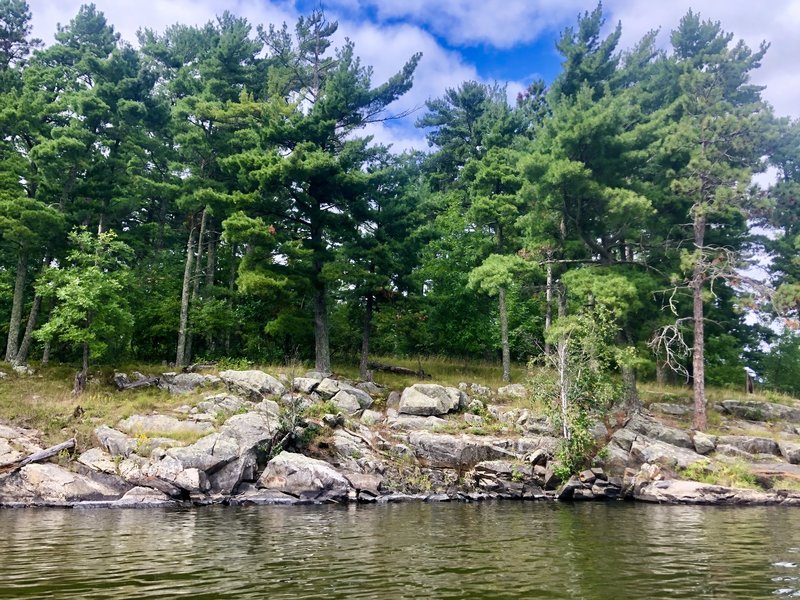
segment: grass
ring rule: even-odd
[[[709,460],[696,462],[679,473],[683,478],[708,484],[737,488],[760,489],[755,475],[748,464],[742,461],[737,461],[722,463],[713,463]]]
[[[0,421],[42,431],[42,443],[49,445],[59,443],[72,436],[77,438],[79,449],[92,446],[93,429],[102,424],[114,426],[119,420],[135,414],[144,414],[156,411],[168,411],[184,404],[191,404],[200,400],[209,391],[205,390],[197,394],[171,395],[164,390],[149,388],[119,392],[110,383],[111,369],[100,369],[93,371],[88,389],[81,396],[73,396],[71,392],[75,368],[68,365],[54,365],[38,370],[35,376],[18,376],[8,368],[2,368],[9,376],[0,382]],[[143,372],[158,373],[164,368],[144,365],[137,368]]]
[[[724,400],[733,399],[760,402],[768,402],[792,406],[798,406],[798,400],[792,396],[768,390],[764,390],[753,394],[745,394],[744,390],[721,387],[706,387],[706,399],[709,404],[718,403]],[[654,382],[640,382],[638,388],[645,405],[655,402],[663,402],[692,405],[693,401],[693,392],[690,386],[664,385],[659,385]]]

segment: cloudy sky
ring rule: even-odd
[[[152,0],[95,0],[96,5],[126,41],[135,42],[137,29],[148,27],[159,31],[174,23],[203,24],[226,10],[245,17],[253,24],[293,22],[297,16],[321,5],[329,18],[339,20],[341,40],[346,36],[353,40],[364,63],[374,67],[376,84],[397,71],[414,52],[423,51],[423,58],[415,76],[414,89],[393,108],[398,111],[422,107],[426,99],[439,96],[447,89],[470,79],[506,84],[510,98],[536,77],[551,81],[559,69],[559,58],[554,48],[554,39],[564,27],[574,24],[579,13],[595,8],[595,1],[577,0]],[[772,45],[754,81],[767,86],[765,96],[779,114],[800,117],[800,0],[771,0],[767,2],[746,2],[742,0],[604,0],[608,30],[621,20],[623,36],[621,47],[629,47],[650,29],[660,28],[660,43],[666,46],[670,32],[690,8],[705,18],[721,21],[723,27],[755,48],[764,39]],[[57,23],[66,24],[76,13],[82,0],[28,0],[33,14],[34,34],[50,44]],[[425,146],[422,134],[413,127],[414,115],[389,126],[376,126],[371,132],[381,141],[394,144],[395,149]]]

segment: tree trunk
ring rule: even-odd
[[[695,263],[691,286],[693,298],[694,337],[692,363],[693,367],[694,412],[693,429],[703,432],[707,427],[704,373],[704,310],[702,293],[705,276],[702,258],[699,255]],[[705,222],[705,217],[701,209],[696,208],[694,220],[694,240],[696,251],[702,253],[704,244]]]
[[[656,382],[659,387],[664,387],[667,383],[667,379],[668,373],[666,364],[658,358],[656,358],[655,368],[656,372]]]
[[[37,323],[39,313],[41,308],[42,298],[41,294],[36,294],[28,318],[24,334],[17,353],[13,363],[20,365],[26,364],[32,340],[32,335]]]
[[[203,273],[203,267],[202,263],[203,255],[203,243],[206,236],[207,214],[209,208],[205,207],[202,212],[200,228],[196,246],[197,248],[194,273],[192,281],[192,290],[190,300],[190,305],[194,305],[198,299],[200,286],[201,276]],[[189,330],[186,336],[186,342],[184,354],[184,359],[185,363],[191,362],[192,357],[193,335]]]
[[[187,253],[183,281],[179,327],[176,360],[176,366],[179,367],[186,365],[186,343],[190,294],[190,288],[192,269],[192,263],[194,255],[194,242],[195,230],[194,223],[190,221],[190,230],[187,245]]]
[[[28,255],[27,250],[23,246],[19,252],[13,297],[11,314],[9,324],[9,330],[5,358],[5,362],[13,362],[18,352],[18,344],[23,304],[24,290],[27,274]]]
[[[205,275],[205,282],[206,294],[208,294],[208,290],[215,285],[216,265],[216,247],[218,236],[211,230],[208,235],[207,255],[207,259]],[[207,353],[213,355],[216,351],[216,340],[210,329],[205,335],[206,343]]]
[[[565,439],[569,440],[571,436],[568,417],[568,389],[569,385],[568,372],[568,340],[563,333],[558,342],[556,351],[558,360],[557,364],[559,381],[559,396],[561,407],[562,429],[562,434]],[[558,317],[565,317],[567,312],[566,293],[566,288],[560,283],[558,290]]]
[[[78,395],[84,392],[86,387],[88,377],[89,357],[89,344],[84,341],[83,347],[82,370],[76,375],[74,383],[73,392],[74,395]]]
[[[371,293],[367,297],[366,307],[363,326],[361,354],[359,368],[359,375],[362,380],[367,381],[373,380],[369,371],[369,353],[371,326],[374,298]]]
[[[502,378],[503,382],[510,382],[510,353],[508,331],[508,317],[506,305],[506,287],[500,286],[498,294],[498,303],[500,324],[501,336],[502,368],[503,369]]]
[[[230,259],[228,285],[228,302],[229,310],[233,311],[233,298],[235,286],[237,268],[236,253],[236,245],[232,243],[230,247]],[[230,356],[231,342],[231,332],[229,327],[226,331],[224,343],[225,353],[226,356]]]
[[[548,262],[546,266],[546,306],[544,330],[545,334],[545,342],[544,351],[546,356],[552,355],[552,348],[550,343],[547,339],[547,334],[552,324],[553,277],[552,268],[552,263]]]
[[[328,320],[326,298],[326,291],[324,283],[318,281],[315,286],[314,291],[314,316],[315,338],[315,369],[320,372],[325,373],[331,373],[331,367],[328,334]]]
[[[623,364],[621,368],[623,384],[623,388],[624,408],[628,414],[641,411],[642,405],[637,389],[635,369],[628,365]]]

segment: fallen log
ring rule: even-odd
[[[61,452],[67,450],[74,450],[77,441],[73,438],[64,442],[32,454],[26,457],[7,464],[0,467],[0,471],[7,471],[14,472],[29,464],[42,461],[57,455]]]
[[[425,373],[423,369],[415,370],[398,366],[382,364],[383,363],[368,362],[368,369],[397,374],[417,377],[421,379],[430,379],[432,375]]]

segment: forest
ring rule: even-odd
[[[751,80],[769,46],[750,48],[716,22],[688,12],[669,36],[669,48],[659,48],[655,29],[631,48],[619,48],[622,23],[607,32],[602,6],[582,14],[557,39],[563,68],[553,82],[535,81],[511,103],[504,85],[468,80],[409,114],[392,113],[391,105],[412,87],[418,53],[387,81],[375,81],[351,41],[335,48],[337,25],[318,10],[292,24],[253,24],[228,12],[202,27],[177,24],[163,31],[141,30],[135,44],[123,39],[94,5],[84,5],[48,47],[31,37],[31,13],[25,0],[0,0],[0,333],[6,363],[80,362],[83,384],[91,364],[129,361],[187,363],[221,359],[259,362],[312,361],[318,371],[331,372],[332,359],[359,363],[362,378],[369,378],[370,357],[442,356],[462,360],[496,360],[507,381],[512,363],[538,362],[563,370],[568,355],[604,365],[634,396],[636,378],[693,384],[697,429],[705,428],[704,385],[742,387],[749,367],[763,388],[800,394],[800,204],[800,122],[775,114]],[[368,124],[396,118],[412,119],[429,140],[429,151],[398,153],[362,133]],[[753,184],[753,175],[769,170],[777,175],[768,189]],[[760,261],[767,276],[754,277],[753,262]]]

